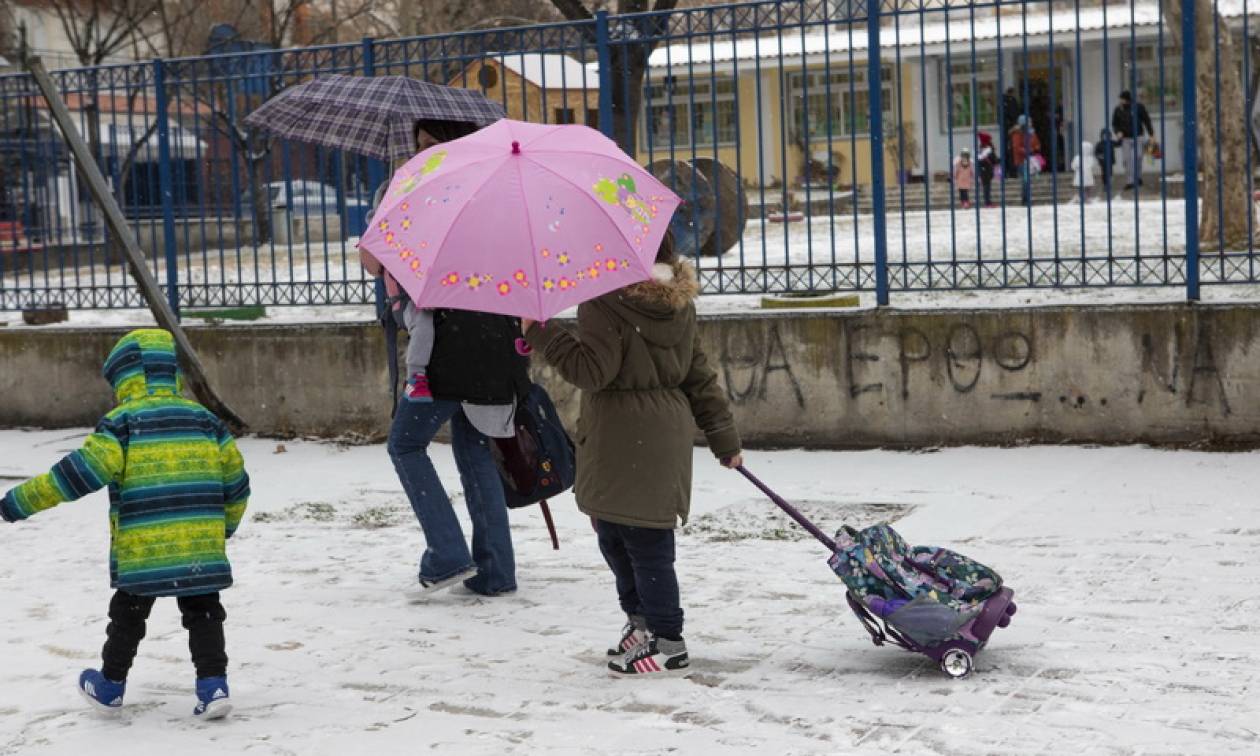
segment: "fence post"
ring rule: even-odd
[[[1200,301],[1199,252],[1198,151],[1197,138],[1196,37],[1195,0],[1181,0],[1182,10],[1182,81],[1183,103],[1183,172],[1185,179],[1186,243],[1186,297],[1189,302]]]
[[[366,77],[371,77],[375,76],[374,40],[370,37],[364,37],[362,41],[363,70]],[[368,181],[371,191],[375,192],[376,188],[385,180],[385,167],[381,160],[369,159],[368,166]]]
[[[367,182],[372,199],[380,185],[385,179],[384,167],[381,161],[369,157],[367,164]],[[374,299],[375,309],[378,319],[387,317],[387,295],[383,277],[379,277],[374,280]],[[362,47],[363,69],[365,77],[371,77],[375,76],[374,42],[371,37],[364,37],[361,43]],[[371,223],[372,217],[365,217],[364,221],[365,225]],[[391,387],[391,401],[393,397],[392,392],[395,387]]]
[[[167,95],[165,81],[165,65],[163,59],[154,59],[153,64],[156,93],[157,129],[159,160],[159,179],[163,218],[163,241],[166,265],[166,279],[167,297],[170,307],[176,318],[180,319],[178,256],[176,246],[176,237],[174,213],[173,180],[171,168],[169,115],[169,99]]]
[[[870,116],[870,160],[872,175],[872,190],[876,277],[877,306],[887,306],[889,302],[889,277],[888,272],[883,121],[882,110],[882,59],[879,51],[881,0],[867,0],[868,64],[868,83]]]
[[[612,97],[613,91],[611,54],[609,40],[609,12],[602,10],[596,13],[596,39],[599,85],[599,128],[603,134],[615,140],[613,128],[613,108]]]

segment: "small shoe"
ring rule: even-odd
[[[125,681],[117,682],[107,679],[100,671],[93,669],[87,669],[82,672],[79,679],[78,688],[81,695],[98,710],[113,713],[121,710],[126,685]]]
[[[433,396],[430,390],[427,375],[416,373],[409,378],[406,384],[404,395],[407,401],[415,403],[427,403],[433,401]]]
[[[684,672],[689,669],[689,660],[685,642],[681,640],[673,641],[655,637],[649,633],[646,641],[625,654],[622,659],[609,661],[608,668],[616,676],[637,676],[642,677]]]
[[[440,580],[429,580],[423,577],[420,578],[418,584],[414,586],[407,592],[412,601],[421,601],[435,593],[450,588],[476,576],[477,572],[476,567],[470,567],[457,573]]]
[[[225,717],[232,711],[232,706],[229,696],[229,689],[225,677],[198,678],[196,684],[196,695],[198,702],[193,712],[194,716],[207,720],[217,720]]]
[[[509,587],[497,589],[485,589],[482,585],[478,583],[478,575],[464,580],[458,590],[463,594],[491,598],[505,596],[514,594],[517,590],[516,584]]]
[[[623,628],[620,638],[616,646],[607,649],[607,655],[611,657],[623,656],[646,641],[648,637],[645,620],[641,615],[630,615],[627,622]]]

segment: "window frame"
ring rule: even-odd
[[[739,138],[738,82],[732,75],[719,74],[700,78],[684,78],[663,76],[645,84],[639,138],[641,150],[654,152],[669,151],[671,142],[674,149],[708,149],[738,145]],[[673,118],[673,128],[651,129],[655,112],[660,112],[663,119]],[[711,114],[712,124],[702,121],[697,129],[697,113]],[[713,136],[697,140],[697,132]],[[729,117],[729,123],[723,124],[718,118]],[[693,92],[697,112],[692,112]]]
[[[1181,119],[1183,114],[1184,98],[1182,90],[1182,48],[1175,44],[1165,34],[1164,47],[1160,51],[1158,39],[1140,41],[1135,45],[1123,41],[1121,48],[1121,90],[1129,90],[1132,84],[1132,68],[1137,66],[1137,85],[1134,89],[1135,100],[1146,107],[1153,121],[1158,121],[1162,112],[1164,119]],[[1175,92],[1175,101],[1170,107],[1166,90],[1160,97],[1150,98],[1143,95],[1148,91],[1154,92],[1159,90],[1160,63],[1161,57],[1164,62],[1164,88]],[[1151,50],[1151,60],[1141,60],[1137,55],[1144,50]],[[1149,84],[1144,84],[1143,71],[1151,78]]]
[[[938,120],[940,134],[946,134],[959,131],[986,130],[999,130],[1002,94],[998,85],[1001,71],[1001,62],[995,54],[976,57],[978,68],[970,73],[966,70],[960,76],[956,69],[960,67],[971,70],[971,59],[960,62],[951,61],[948,67],[945,59],[940,59],[937,66]],[[981,111],[978,107],[966,109],[967,122],[955,124],[953,119],[954,109],[954,92],[950,89],[951,84],[956,87],[961,84],[966,86],[973,105],[979,102],[978,90],[981,84],[991,84],[994,96],[991,112],[994,120],[987,122],[979,117],[974,118],[979,123],[973,123],[973,113],[980,117]]]
[[[834,116],[837,128],[816,130],[814,124],[824,120],[809,112],[809,144],[840,140],[870,139],[869,118],[859,119],[857,113],[851,112],[858,102],[870,103],[866,61],[855,61],[853,66],[833,66],[829,76],[825,68],[805,68],[788,71],[786,78],[788,109],[788,139],[794,144],[800,144],[802,115],[810,111],[809,104],[797,100],[808,94],[809,99],[821,98],[817,103],[825,109],[829,90],[834,112],[825,119],[830,124]],[[890,63],[881,65],[881,81],[883,114],[885,126],[897,117],[901,105],[897,100],[896,65]]]

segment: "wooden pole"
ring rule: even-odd
[[[85,142],[75,126],[71,115],[39,58],[33,57],[26,60],[26,67],[34,79],[74,157],[91,195],[103,213],[107,226],[125,252],[131,274],[159,325],[173,334],[183,366],[187,383],[198,400],[238,432],[247,427],[243,420],[216,394],[207,379],[200,359],[147,267],[145,257],[134,234]]]

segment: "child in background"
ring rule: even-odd
[[[1111,133],[1107,128],[1100,131],[1099,141],[1094,148],[1095,156],[1101,170],[1103,197],[1109,199],[1112,195],[1112,177],[1115,159],[1115,154],[1119,147],[1119,142],[1113,139]]]
[[[82,448],[63,458],[49,473],[23,483],[0,497],[0,515],[7,523],[22,520],[65,501],[72,501],[109,486],[111,543],[110,558],[111,587],[117,590],[111,601],[101,670],[87,669],[80,675],[79,692],[94,706],[110,712],[122,708],[126,680],[156,597],[176,597],[197,675],[195,717],[217,720],[230,712],[223,624],[226,616],[218,594],[233,583],[224,543],[237,529],[247,505],[249,480],[232,436],[221,421],[203,406],[181,397],[182,385],[172,334],[161,329],[141,329],[123,336],[107,357],[102,374],[113,386],[118,404],[99,423]]]
[[[1073,159],[1071,166],[1073,174],[1073,185],[1078,191],[1078,200],[1083,203],[1090,201],[1094,182],[1094,172],[1096,165],[1093,146],[1090,142],[1086,141],[1081,144],[1081,150]]]
[[[969,149],[963,149],[954,163],[953,172],[953,182],[958,195],[961,208],[966,209],[971,208],[970,194],[974,187],[975,167],[971,160]]]
[[[995,153],[990,135],[984,132],[977,132],[980,148],[976,163],[983,191],[983,201],[985,207],[993,207],[991,191],[991,185],[1000,162]]]
[[[618,289],[579,306],[576,333],[523,319],[521,327],[530,345],[569,382],[582,389],[581,414],[578,425],[576,500],[581,511],[592,518],[602,553],[615,578],[620,605],[628,619],[615,646],[609,649],[609,670],[618,675],[645,677],[689,669],[675,559],[674,527],[688,518],[692,477],[692,448],[696,424],[705,434],[712,453],[728,467],[741,466],[740,441],[725,393],[699,342],[694,301],[699,289],[693,268],[675,255],[672,235],[666,233],[655,259],[651,280]]]

